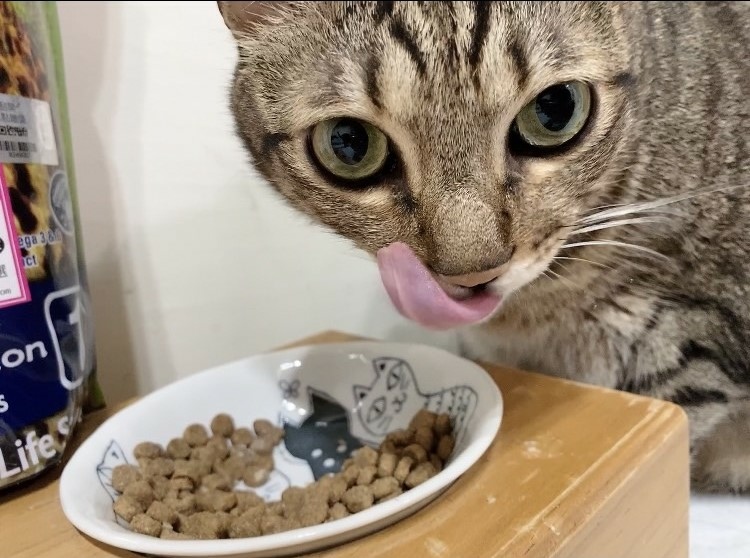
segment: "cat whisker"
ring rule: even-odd
[[[662,223],[668,220],[650,217],[634,217],[636,218],[622,219],[609,221],[592,224],[569,232],[569,236],[605,229],[628,225],[651,223]]]
[[[633,253],[632,251],[627,254],[621,254],[611,252],[606,254],[606,259],[602,261],[595,261],[580,257],[570,257],[557,255],[553,257],[553,261],[562,260],[567,260],[580,261],[613,271],[624,269],[647,276],[655,272],[660,272],[664,269],[663,265],[655,266],[653,257],[649,254],[643,254],[643,257],[638,257],[642,254],[639,252]],[[666,256],[662,256],[667,259],[662,261],[669,263],[673,261]]]
[[[668,222],[670,217],[678,217],[684,215],[684,213],[676,210],[658,208],[639,211],[636,213],[640,215],[642,214],[655,219],[657,221]],[[586,215],[570,223],[564,223],[559,226],[559,229],[564,229],[575,228],[584,225],[602,224],[608,221],[607,219],[591,219],[591,215]],[[610,222],[619,222],[622,220],[614,220]]]
[[[644,202],[637,202],[620,207],[616,207],[595,213],[587,217],[580,219],[581,223],[589,223],[599,221],[604,219],[623,216],[641,212],[651,209],[659,208],[680,202],[692,199],[696,197],[724,191],[742,187],[745,186],[727,186],[719,188],[709,189]]]
[[[641,215],[643,214],[655,216],[674,217],[684,216],[686,213],[678,208],[666,207],[638,209],[632,211],[631,215]],[[612,217],[599,217],[605,212],[598,212],[596,213],[588,214],[575,221],[576,225],[585,224],[589,224],[604,221]],[[632,204],[625,204],[620,207],[624,207]],[[617,215],[614,217],[621,217],[624,215]]]
[[[609,204],[597,206],[590,209],[590,211],[595,211],[604,209],[608,209],[616,207],[621,207],[627,205],[628,205],[627,201],[626,203],[613,204]]]
[[[582,246],[610,246],[635,249],[659,258],[670,260],[669,257],[659,252],[640,245],[617,241],[605,240],[594,240],[590,241],[586,241],[567,244],[560,247],[560,249],[571,248]]]
[[[578,290],[578,288],[576,284],[571,281],[567,278],[559,274],[548,268],[549,269],[545,270],[552,274],[559,279],[569,288],[574,291]]]
[[[553,258],[553,260],[550,264],[550,268],[554,265],[558,266],[567,273],[568,269],[566,265],[565,265],[560,261],[555,258]]]
[[[555,256],[552,260],[572,260],[584,262],[601,267],[609,269],[615,269],[610,266],[603,263],[590,260],[585,258],[573,257]]]

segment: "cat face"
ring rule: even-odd
[[[575,257],[576,249],[561,252],[562,244],[588,240],[594,232],[573,232],[582,216],[599,206],[622,202],[628,195],[621,186],[625,166],[622,162],[634,110],[628,44],[622,34],[627,9],[616,2],[219,2],[224,18],[237,39],[239,58],[233,83],[231,104],[238,131],[260,172],[293,206],[346,237],[371,255],[394,243],[405,243],[434,276],[445,279],[456,290],[490,288],[506,296],[539,277],[557,255]],[[598,239],[611,233],[597,230]],[[565,267],[576,269],[573,259]]]
[[[356,385],[354,389],[354,398],[358,403],[357,412],[361,422],[369,433],[379,436],[385,435],[389,431],[394,420],[401,416],[410,417],[422,406],[424,398],[419,396],[414,383],[414,378],[411,371],[405,363],[398,359],[385,357],[373,360],[376,377],[375,382],[368,387]]]

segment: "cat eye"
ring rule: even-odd
[[[591,110],[591,91],[587,84],[580,82],[568,82],[551,86],[540,93],[537,97],[524,107],[516,117],[513,126],[513,134],[527,147],[546,149],[562,146],[576,137],[586,124]]]
[[[374,401],[367,414],[367,422],[369,423],[373,422],[377,420],[382,416],[385,411],[386,399],[382,396]]]
[[[399,382],[401,376],[393,371],[391,371],[388,376],[387,379],[387,389],[390,390],[394,388]]]
[[[321,122],[313,128],[310,140],[313,154],[318,163],[327,171],[340,179],[349,180],[359,180],[371,177],[383,168],[389,153],[387,137],[378,128],[360,120],[348,118],[336,118]]]

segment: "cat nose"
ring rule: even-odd
[[[503,266],[499,266],[485,271],[459,275],[442,276],[442,279],[455,286],[469,288],[471,288],[487,284],[500,277],[504,273]]]

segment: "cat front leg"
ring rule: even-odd
[[[672,402],[680,406],[688,417],[690,442],[691,484],[693,488],[699,490],[725,492],[750,492],[750,393],[745,385],[733,383],[719,364],[703,359],[696,359],[674,368],[663,368],[649,374],[642,374],[639,382],[630,381],[619,387],[628,391]]]
[[[747,322],[719,297],[706,292],[699,295],[674,293],[670,301],[657,308],[631,347],[619,389],[673,402],[682,407],[688,417],[690,433],[691,469],[693,488],[740,492],[750,490],[750,377],[747,366],[750,359]]]
[[[460,356],[469,360],[478,361],[501,366],[519,367],[521,355],[515,354],[507,349],[499,334],[483,326],[475,326],[471,328],[459,330],[456,335],[457,345],[457,351]]]
[[[693,455],[693,487],[702,491],[719,492],[750,493],[750,402],[744,401],[732,406],[732,409],[705,439],[700,442]]]

